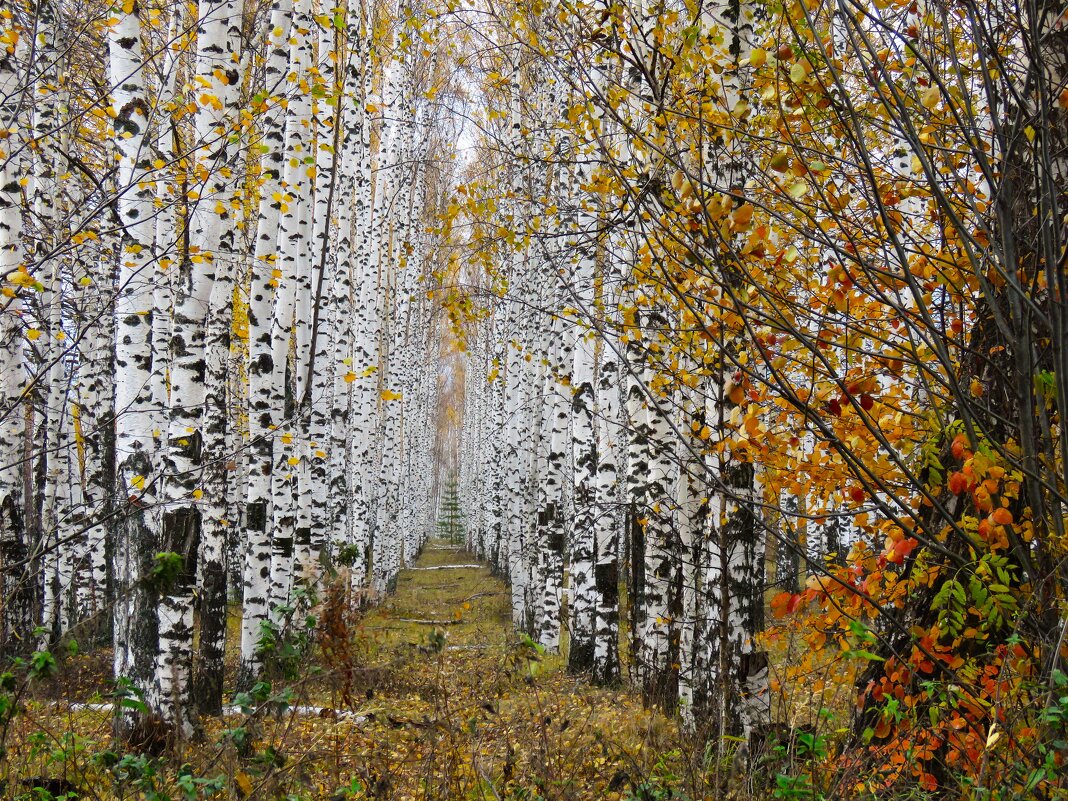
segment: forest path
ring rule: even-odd
[[[377,639],[381,643],[402,644],[431,647],[430,636],[437,630],[443,631],[446,651],[468,648],[480,648],[499,654],[512,639],[508,590],[504,582],[493,576],[489,568],[463,549],[438,540],[432,540],[423,549],[414,565],[400,572],[394,593],[365,618],[364,627],[382,633]]]
[[[632,692],[592,688],[584,679],[568,676],[559,656],[544,654],[512,631],[507,585],[471,554],[440,541],[429,542],[414,565],[400,573],[395,591],[361,620],[356,636],[361,663],[357,670],[359,703],[352,709],[362,721],[347,739],[350,760],[366,797],[398,799],[624,799],[632,797],[632,778],[656,775],[658,758],[677,744],[677,729],[657,713],[646,712]],[[330,698],[315,701],[329,706]]]
[[[196,776],[222,777],[231,798],[292,798],[339,801],[374,799],[417,801],[520,799],[549,801],[620,800],[664,797],[667,786],[682,789],[688,799],[711,798],[701,766],[687,764],[676,726],[658,713],[646,711],[634,692],[594,688],[583,678],[568,676],[560,656],[545,654],[511,630],[508,586],[469,553],[432,540],[413,566],[400,572],[395,592],[369,611],[330,615],[329,590],[313,637],[318,646],[301,657],[288,678],[275,678],[265,685],[252,713],[236,709],[224,718],[202,718],[202,737],[179,745],[173,764],[187,764]],[[93,755],[111,749],[109,705],[82,704],[64,709],[47,701],[18,719],[13,741],[25,742],[33,730],[52,730],[57,743],[65,730],[82,737],[77,753],[64,748],[58,763],[48,749],[24,751],[23,776],[61,774],[83,787],[107,788],[114,780]]]

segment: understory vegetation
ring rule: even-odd
[[[272,649],[265,678],[245,693],[237,693],[221,718],[208,719],[194,738],[176,743],[154,742],[146,752],[124,751],[111,737],[116,705],[137,703],[108,693],[106,653],[37,655],[5,685],[5,746],[7,789],[13,798],[138,798],[185,801],[209,797],[317,799],[419,798],[608,799],[702,798],[726,772],[689,751],[693,743],[665,716],[643,708],[639,697],[625,690],[598,689],[567,675],[560,658],[511,633],[507,587],[485,567],[404,571],[390,600],[371,610],[360,610],[334,585],[313,617],[282,633]],[[415,567],[470,563],[470,554],[433,543]]]

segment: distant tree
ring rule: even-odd
[[[437,524],[439,536],[451,543],[459,545],[464,543],[465,528],[457,481],[455,477],[450,477],[447,483],[439,505],[439,519]]]

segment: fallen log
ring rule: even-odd
[[[485,567],[485,565],[477,564],[448,564],[444,565],[408,568],[411,570],[423,571],[447,569],[481,569]]]
[[[438,620],[430,619],[396,618],[397,622],[425,625],[452,625],[464,622],[462,619]]]
[[[336,709],[329,707],[306,705],[289,706],[282,714],[294,714],[298,716],[313,716],[322,718],[345,719],[353,720],[358,723],[366,720],[366,716],[357,714],[348,710]],[[114,713],[114,705],[110,703],[76,703],[49,702],[48,706],[55,708],[65,706],[68,712],[88,711],[93,712]],[[253,714],[258,711],[258,707],[250,707],[251,712],[247,712],[245,708],[235,705],[224,705],[222,711],[222,717],[239,716]]]

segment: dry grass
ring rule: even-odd
[[[350,636],[341,664],[326,664],[320,655],[304,661],[297,681],[272,685],[272,693],[289,692],[289,708],[265,706],[253,715],[205,720],[200,738],[181,744],[159,764],[158,788],[169,798],[189,798],[178,786],[177,767],[186,762],[193,776],[219,780],[226,796],[271,799],[560,799],[629,798],[642,782],[686,787],[688,797],[705,797],[704,776],[684,759],[676,726],[658,714],[643,710],[639,699],[624,691],[598,690],[565,673],[560,658],[543,654],[511,635],[507,587],[486,569],[404,570],[395,593],[368,614],[346,616]],[[135,781],[117,782],[115,772],[107,768],[110,718],[106,712],[68,712],[42,698],[29,703],[8,737],[9,751],[2,768],[9,778],[5,798],[15,798],[26,776],[64,778],[91,798],[149,798]],[[100,655],[82,658],[79,681],[62,686],[77,689],[76,701],[106,692],[99,674]],[[472,563],[470,553],[427,549],[417,566]],[[321,716],[297,712],[296,706],[312,704],[328,708]],[[414,624],[401,619],[449,620],[449,626]],[[95,691],[86,676],[98,675]],[[235,746],[235,729],[246,744]]]

